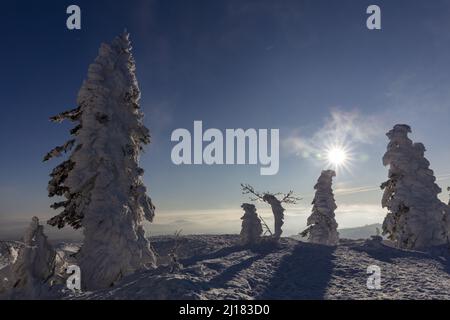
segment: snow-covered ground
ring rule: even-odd
[[[405,251],[360,240],[342,240],[338,247],[329,247],[301,242],[288,238],[283,238],[278,246],[269,245],[247,249],[237,245],[238,237],[233,235],[215,236],[200,235],[183,237],[180,252],[185,252],[181,260],[185,268],[179,272],[170,274],[164,266],[154,271],[142,272],[126,278],[113,289],[81,294],[77,299],[450,299],[450,263],[445,256],[412,251]],[[367,289],[367,268],[370,264],[381,267],[381,290],[376,291]],[[151,240],[159,255],[164,256],[173,245],[173,237],[159,237]]]
[[[266,245],[250,248],[245,248],[238,245],[239,236],[235,235],[193,235],[181,237],[180,251],[180,262],[185,266],[182,270],[170,274],[168,266],[161,265],[155,270],[140,272],[125,278],[116,286],[110,289],[73,295],[62,296],[63,299],[450,299],[450,255],[436,252],[432,254],[423,252],[399,250],[382,244],[363,240],[341,240],[338,247],[329,247],[301,242],[291,238],[282,238],[279,245]],[[160,256],[160,261],[165,262],[164,258],[174,246],[175,238],[169,236],[151,237],[151,243]],[[378,265],[381,269],[381,290],[369,290],[366,285],[368,276],[367,267],[371,265]],[[56,249],[61,253],[69,254],[76,251],[78,244],[59,244]]]

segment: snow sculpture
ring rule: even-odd
[[[312,212],[307,221],[308,228],[302,234],[303,237],[309,234],[309,242],[314,243],[332,246],[337,245],[339,240],[339,234],[337,231],[338,224],[336,223],[334,211],[337,207],[335,203],[332,187],[332,180],[337,174],[332,170],[324,170],[321,174],[314,188],[316,191],[312,204],[313,204]]]
[[[408,138],[411,128],[407,125],[396,125],[387,134],[390,141],[383,159],[383,164],[389,167],[389,179],[380,186],[384,191],[381,205],[389,210],[383,224],[383,234],[387,235],[390,240],[394,241],[397,247],[407,249],[418,249],[448,243],[448,229],[445,225],[445,215],[449,214],[448,206],[438,199],[438,194],[442,191],[436,183],[433,171],[428,168],[430,164],[424,156],[425,148],[422,143],[414,143]]]
[[[245,212],[243,216],[241,217],[242,221],[242,228],[240,233],[242,244],[247,245],[252,245],[258,243],[261,237],[263,230],[261,223],[261,221],[258,216],[256,211],[256,207],[252,204],[244,203],[241,207]]]
[[[71,132],[73,139],[49,152],[45,157],[44,161],[71,151],[70,157],[53,170],[48,187],[49,196],[64,196],[66,200],[52,205],[53,209],[64,208],[62,212],[47,222],[59,228],[69,225],[76,229],[84,227],[84,244],[77,255],[82,273],[82,284],[85,289],[97,289],[111,286],[122,277],[138,269],[153,267],[155,263],[155,256],[144,234],[143,224],[144,220],[153,221],[155,208],[148,196],[142,180],[143,170],[138,165],[140,153],[144,145],[150,143],[149,130],[142,124],[143,115],[139,108],[140,92],[135,74],[135,63],[131,53],[131,46],[128,33],[123,33],[110,44],[102,44],[95,62],[89,66],[87,79],[83,84],[77,98],[78,108],[60,114],[50,119],[56,122],[69,120],[77,124]]]
[[[56,252],[49,243],[43,231],[43,226],[39,224],[39,219],[33,216],[32,221],[25,234],[15,262],[4,271],[7,274],[2,274],[7,280],[3,279],[2,291],[8,291],[9,297],[18,297],[27,299],[42,298],[44,293],[47,291],[50,279],[55,274],[55,262]]]
[[[273,194],[269,192],[260,193],[254,190],[253,186],[246,184],[241,184],[243,194],[251,194],[255,196],[255,198],[251,198],[252,201],[256,201],[260,200],[268,203],[271,207],[274,217],[274,231],[273,238],[277,240],[281,237],[282,231],[282,226],[284,223],[284,212],[285,210],[282,205],[284,203],[289,204],[293,204],[302,199],[295,197],[293,191],[290,192],[284,195],[279,193],[277,194]],[[276,195],[281,195],[283,196],[280,200]]]

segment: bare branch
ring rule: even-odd
[[[241,182],[242,194],[246,195],[247,194],[248,194],[256,196],[256,198],[252,197],[250,197],[250,200],[253,201],[263,201],[263,194],[260,193],[254,190],[254,189],[251,185],[247,184],[242,184]]]
[[[182,229],[175,231],[174,235],[175,239],[175,242],[173,247],[169,253],[176,254],[181,244],[180,238],[182,231]]]
[[[265,221],[262,217],[262,216],[259,215],[259,217],[262,222],[263,226],[265,230],[263,235],[266,235],[268,233],[271,235],[269,236],[273,236],[273,234],[271,230]]]
[[[308,228],[298,234],[302,237],[307,237],[309,233],[312,226],[309,226]]]
[[[248,194],[256,196],[256,198],[252,197],[250,197],[251,202],[252,201],[265,201],[266,203],[264,196],[272,196],[277,198],[280,202],[281,203],[291,204],[295,204],[299,201],[303,199],[295,196],[293,191],[292,190],[290,191],[286,194],[280,192],[276,193],[266,192],[260,193],[256,191],[255,190],[251,185],[247,184],[241,184],[242,192],[244,195]],[[279,197],[282,196],[281,200],[280,201]]]
[[[280,201],[282,203],[292,204],[296,204],[299,201],[303,199],[295,196],[294,197],[294,193],[292,190],[288,192]]]

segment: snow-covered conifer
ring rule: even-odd
[[[448,242],[448,229],[445,225],[444,217],[448,212],[448,206],[438,199],[438,195],[441,191],[440,187],[435,183],[436,179],[432,170],[428,169],[430,164],[424,156],[425,148],[422,143],[414,143],[408,138],[411,128],[407,125],[397,125],[386,134],[390,141],[383,159],[383,164],[389,167],[388,180],[380,186],[384,191],[381,205],[389,210],[383,224],[383,234],[387,235],[390,240],[394,241],[399,248],[412,249],[426,248],[431,246],[444,244]]]
[[[312,204],[313,206],[312,213],[307,220],[308,229],[302,234],[305,236],[309,233],[309,242],[333,246],[338,244],[339,238],[339,234],[337,230],[338,225],[335,219],[335,213],[336,205],[332,188],[332,180],[337,174],[332,170],[324,170],[321,174],[314,188],[316,191]]]
[[[43,293],[47,292],[50,278],[54,275],[55,269],[55,262],[56,252],[49,243],[43,231],[43,226],[39,224],[39,218],[33,217],[31,223],[27,229],[20,247],[17,258],[13,264],[6,268],[2,286],[3,291],[9,291],[7,294],[11,297],[17,297],[26,299],[43,298]]]
[[[49,220],[49,224],[61,228],[68,225],[76,229],[83,227],[84,243],[78,255],[83,287],[90,289],[109,287],[124,276],[142,268],[152,267],[155,262],[155,256],[144,233],[143,224],[144,220],[153,221],[155,207],[148,196],[142,179],[143,171],[138,165],[139,157],[144,145],[150,143],[149,130],[143,125],[143,115],[139,108],[140,92],[135,74],[135,63],[131,53],[129,34],[123,33],[110,44],[102,44],[95,62],[89,66],[88,75],[79,92],[77,100],[78,107],[51,118],[55,122],[66,120],[76,123],[71,132],[73,138],[63,145],[52,150],[45,156],[44,161],[71,151],[69,158],[54,169],[48,187],[49,197],[62,196],[66,199],[51,206],[55,209],[63,208],[62,212]]]
[[[252,204],[244,203],[241,207],[245,212],[243,216],[241,217],[242,221],[242,226],[240,236],[241,236],[241,240],[244,245],[250,245],[258,243],[261,237],[263,231],[261,221],[258,216],[256,211],[256,207]]]

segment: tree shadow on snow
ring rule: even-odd
[[[444,271],[450,274],[450,250],[447,245],[437,246],[425,249],[421,251],[406,250],[375,243],[368,241],[364,244],[356,246],[350,246],[350,249],[362,253],[366,254],[373,259],[387,263],[395,263],[394,259],[411,259],[411,258],[420,260],[423,259],[432,259],[440,263]]]
[[[374,244],[367,243],[358,246],[350,247],[350,249],[358,252],[367,254],[369,256],[373,259],[387,263],[394,263],[393,259],[408,258],[414,258],[421,259],[430,257],[427,253],[418,251],[404,250],[380,244]]]
[[[266,240],[254,245],[246,245],[236,244],[222,248],[213,252],[205,254],[192,256],[192,257],[181,259],[181,263],[186,266],[190,266],[195,264],[200,261],[216,259],[225,257],[234,253],[241,251],[250,251],[254,253],[261,254],[265,255],[271,252],[277,251],[287,246],[285,244],[278,242]]]
[[[235,246],[226,247],[210,253],[198,256],[194,256],[186,259],[184,259],[180,262],[185,266],[188,266],[193,265],[200,261],[207,260],[216,259],[224,257],[239,251],[245,250],[246,248],[242,246],[238,245],[233,245]]]
[[[428,251],[432,258],[439,262],[442,266],[444,271],[450,274],[450,249],[449,245],[440,245],[442,246],[437,246],[429,249]]]
[[[293,249],[292,253],[284,257],[270,282],[264,291],[257,299],[285,299],[289,300],[306,299],[324,299],[329,282],[331,278],[334,267],[334,258],[333,254],[337,247],[332,247],[306,243],[301,242]]]
[[[227,282],[231,280],[241,271],[250,268],[252,264],[259,260],[264,258],[268,253],[262,253],[244,260],[226,269],[218,275],[209,281],[209,286],[218,288],[224,286]]]

